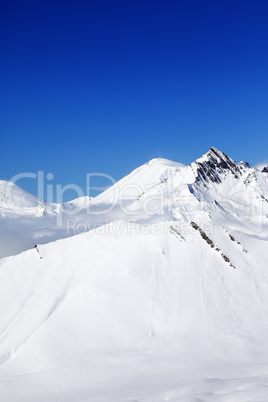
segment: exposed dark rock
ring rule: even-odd
[[[227,155],[219,151],[215,148],[211,148],[204,156],[205,161],[199,162],[198,159],[195,163],[197,164],[197,182],[203,181],[208,182],[210,181],[214,183],[221,183],[221,175],[229,171],[237,178],[241,172],[238,164],[227,156]]]
[[[225,262],[226,262],[232,267],[235,269],[235,267],[230,261],[230,260],[225,254],[221,253],[221,255]]]
[[[230,233],[229,235],[230,239],[235,242],[236,241],[232,235]],[[239,242],[236,243],[241,244]]]
[[[200,227],[196,223],[192,221],[190,224],[195,230],[199,231],[200,234],[203,239],[209,244],[211,248],[215,248],[215,251],[220,252],[221,252],[221,255],[225,262],[227,262],[231,267],[235,269],[235,267],[231,262],[229,258],[222,252],[221,251],[219,247],[215,247],[215,245],[213,242]],[[232,236],[233,241],[235,241],[235,240]]]
[[[38,247],[37,243],[34,247],[34,248],[37,252],[39,256],[40,259],[42,259],[42,256],[38,248]]]
[[[192,222],[190,223],[193,228],[198,231],[199,231],[199,232],[201,236],[210,246],[210,247],[214,248],[215,246],[213,242],[206,234],[195,222]]]
[[[234,238],[231,234],[226,231],[226,233],[228,233],[230,239],[234,242],[242,247],[243,251],[243,252],[247,253],[247,251],[241,244],[238,240]]]

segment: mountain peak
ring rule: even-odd
[[[226,159],[230,160],[230,158],[223,152],[219,150],[215,147],[211,147],[201,158],[198,159],[214,159],[216,158],[221,161]]]
[[[172,161],[172,160],[167,159],[163,158],[154,158],[150,160],[144,165],[149,166],[156,165],[160,166],[164,166],[171,167],[180,168],[185,167],[185,165],[181,163]]]
[[[195,161],[193,165],[197,166],[197,181],[203,181],[208,182],[210,181],[218,183],[222,182],[221,176],[226,174],[229,171],[237,178],[240,172],[239,165],[233,160],[226,155],[226,154],[214,147],[211,147],[203,156]]]

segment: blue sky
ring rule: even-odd
[[[42,171],[54,174],[53,185],[75,183],[86,190],[86,173],[101,172],[109,174],[117,180],[151,158],[162,157],[188,164],[214,146],[238,161],[243,159],[254,164],[268,159],[268,1],[167,0],[163,1],[115,1],[1,0],[1,61],[0,65],[1,87],[1,115],[0,122],[1,138],[0,179],[9,180],[17,173]],[[26,179],[18,182],[20,186],[35,194],[37,190],[36,180]],[[71,191],[65,193],[65,200],[74,198],[75,194]],[[96,178],[94,186],[110,184]]]

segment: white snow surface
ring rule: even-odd
[[[142,166],[94,199],[86,197],[61,205],[44,203],[10,183],[0,182],[1,243],[0,276],[0,400],[5,402],[58,401],[75,402],[79,401],[204,402],[267,402],[268,395],[268,175],[244,162],[236,163],[215,148],[211,148],[204,156],[188,166],[162,159],[155,159]],[[82,234],[67,233],[70,218],[74,226],[87,228]]]

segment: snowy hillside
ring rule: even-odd
[[[182,401],[239,401],[268,401],[268,173],[245,162],[237,163],[215,148],[211,148],[206,154],[188,166],[162,159],[155,159],[142,166],[94,199],[87,198],[75,200],[67,205],[46,205],[46,214],[39,214],[38,203],[34,198],[16,187],[15,208],[8,208],[6,186],[1,185],[1,219],[2,253],[5,257],[0,260],[0,393],[4,401],[141,401],[145,402]],[[70,218],[74,228],[83,225],[85,232],[75,235],[74,231],[66,233]],[[9,246],[13,240],[12,233],[16,233],[14,246]],[[20,255],[7,256],[24,249]]]

